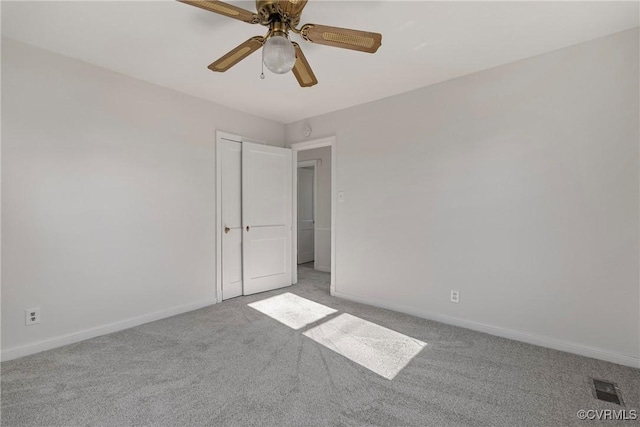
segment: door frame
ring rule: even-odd
[[[292,263],[296,268],[292,268],[292,283],[296,284],[298,280],[297,273],[297,186],[298,179],[297,172],[297,152],[312,149],[326,147],[330,147],[331,151],[331,269],[330,294],[334,295],[336,288],[336,232],[337,230],[336,217],[337,188],[336,183],[337,167],[336,156],[336,136],[331,136],[323,138],[307,141],[290,144],[293,154],[293,171],[294,175],[292,180],[293,184],[293,218],[292,225],[293,229],[292,236]]]
[[[314,270],[316,266],[315,255],[315,224],[317,217],[317,184],[318,160],[308,160],[304,161],[297,161],[297,168],[304,168],[313,167],[313,209],[314,227],[313,231],[314,235]],[[296,242],[296,262],[295,266],[297,269],[297,239]],[[296,196],[296,214],[297,212],[297,194]],[[297,223],[295,231],[297,232]],[[296,192],[297,190],[297,182],[296,184]],[[296,176],[297,179],[297,173]],[[296,219],[297,222],[297,216]]]

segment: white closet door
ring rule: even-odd
[[[292,285],[291,227],[292,229],[292,150],[249,143],[242,143],[242,200],[243,238],[243,294],[248,295]]]
[[[218,153],[221,157],[220,165],[221,169],[221,181],[222,231],[222,299],[224,300],[242,295],[243,291],[242,270],[242,203],[241,199],[242,181],[241,165],[242,159],[242,143],[221,139],[218,142]]]

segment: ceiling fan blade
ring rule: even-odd
[[[235,48],[208,66],[209,69],[216,72],[224,72],[263,46],[265,39],[261,36],[256,36],[246,41]]]
[[[230,4],[221,1],[213,0],[177,0],[180,2],[204,9],[213,12],[232,18],[240,20],[248,23],[255,24],[259,23],[259,18],[257,14]]]
[[[295,48],[296,57],[296,61],[292,70],[298,82],[301,87],[310,87],[318,83],[318,82],[302,51],[298,43],[292,42],[292,43]]]
[[[284,15],[285,14],[291,16],[299,16],[307,3],[308,0],[278,0],[278,6]]]
[[[382,35],[378,33],[320,25],[312,24],[306,24],[301,28],[300,33],[305,40],[315,43],[354,50],[370,53],[375,53],[381,45]]]

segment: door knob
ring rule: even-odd
[[[246,231],[249,232],[250,231],[250,227],[248,226],[246,226]]]
[[[230,228],[225,226],[224,230],[225,234],[229,233],[231,230]]]

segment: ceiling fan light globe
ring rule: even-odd
[[[295,49],[293,45],[286,36],[277,34],[269,38],[266,42],[263,48],[263,61],[265,66],[272,72],[278,74],[284,74],[292,70],[296,60]]]

